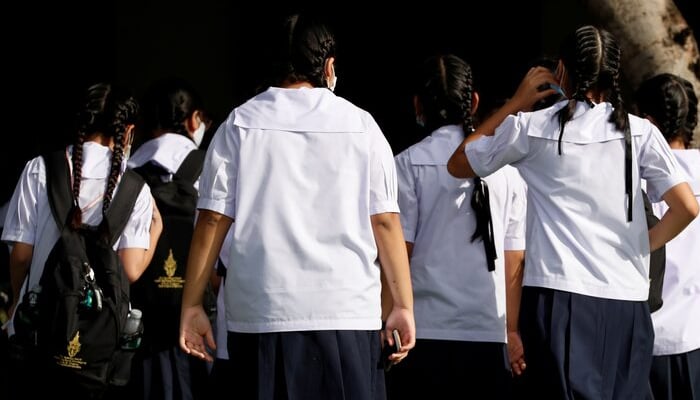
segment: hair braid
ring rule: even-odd
[[[72,187],[73,207],[70,219],[71,226],[75,229],[78,229],[82,224],[82,211],[79,202],[80,190],[82,177],[83,145],[86,135],[82,127],[81,127],[76,138],[76,140],[73,146],[71,158],[72,160]]]

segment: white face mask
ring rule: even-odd
[[[198,148],[202,142],[206,129],[206,127],[204,123],[198,118],[197,119],[199,123],[199,124],[195,131],[193,133],[193,140],[195,143]]]
[[[335,72],[335,68],[333,66],[333,77],[327,79],[328,87],[332,92],[334,92],[337,82],[337,76]]]

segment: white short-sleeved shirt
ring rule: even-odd
[[[666,244],[666,265],[663,286],[663,307],[651,314],[655,332],[654,355],[664,355],[686,353],[700,348],[700,219],[696,218],[692,223],[677,236]],[[696,149],[673,150],[681,168],[686,174],[695,197],[700,203],[700,150]],[[668,208],[664,201],[652,204],[655,214],[660,218]]]
[[[586,103],[578,102],[573,118],[566,124],[562,141],[562,156],[558,154],[559,123],[556,112],[568,103],[564,101],[542,110],[510,116],[497,128],[494,136],[482,138],[466,145],[465,152],[474,171],[481,176],[486,176],[507,164],[515,166],[528,185],[527,250],[524,285],[544,287],[603,298],[638,301],[645,301],[648,296],[649,240],[639,178],[646,178],[649,198],[655,202],[670,188],[685,180],[667,143],[656,127],[647,120],[631,115],[633,194],[633,222],[627,222],[627,197],[625,192],[624,165],[625,155],[623,135],[608,121],[613,107],[608,103],[600,103],[591,108]]]
[[[31,288],[38,284],[50,251],[61,235],[51,213],[46,190],[46,169],[43,157],[36,157],[27,163],[17,185],[10,202],[1,239],[6,242],[18,242],[33,245],[33,254],[29,275]],[[82,179],[79,199],[79,203],[83,211],[83,222],[94,227],[102,221],[102,202],[110,168],[111,149],[91,141],[83,144],[83,154]],[[148,249],[150,242],[149,234],[153,207],[149,187],[144,185],[138,197],[131,215],[121,236],[115,244],[115,249],[134,248]],[[19,299],[21,301],[26,285],[23,283]],[[15,334],[11,323],[8,331],[10,335]],[[120,189],[118,184],[114,194]]]
[[[423,140],[396,156],[397,173],[399,181],[399,203],[405,240],[414,244],[411,260],[411,272],[414,295],[414,311],[418,338],[428,339],[498,342],[506,343],[504,250],[525,250],[525,234],[526,192],[524,183],[514,168],[507,166],[484,179],[488,185],[496,251],[495,272],[488,271],[483,242],[479,240],[472,242],[471,237],[476,228],[475,214],[470,202],[474,186],[474,179],[455,179],[446,170],[447,161],[464,136],[462,127],[450,124],[437,130]]]
[[[167,181],[172,179],[172,175],[178,170],[185,159],[192,150],[198,149],[194,142],[181,134],[171,133],[165,133],[142,144],[129,159],[128,164],[128,168],[137,168],[149,162],[153,162],[168,171],[171,175],[162,177]],[[195,181],[194,187],[198,188],[198,181]]]
[[[234,266],[227,271],[226,288],[227,323],[229,331],[262,332],[310,330],[373,330],[381,327],[380,284],[376,245],[369,216],[380,213],[398,212],[396,175],[391,148],[371,115],[324,88],[302,89],[270,88],[234,110],[218,130],[208,150],[204,168],[200,178],[200,196],[198,207],[227,215],[235,220],[231,257]]]

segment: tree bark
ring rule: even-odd
[[[615,35],[620,44],[622,52],[623,74],[631,88],[635,90],[643,80],[663,72],[679,75],[692,83],[697,96],[700,97],[700,58],[697,42],[692,30],[672,0],[583,0],[584,6],[601,27]],[[693,147],[700,148],[700,124],[694,131]]]

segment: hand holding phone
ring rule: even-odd
[[[389,358],[392,354],[400,352],[401,346],[401,341],[399,333],[397,329],[392,330],[392,336],[394,341],[394,345],[390,346],[387,341],[385,341],[382,352],[382,357],[384,369],[385,371],[389,371],[394,364]]]

